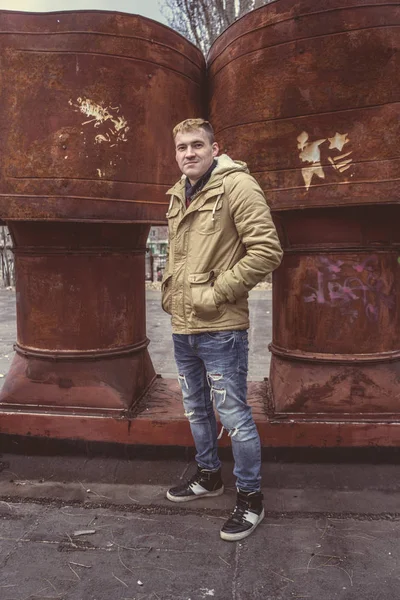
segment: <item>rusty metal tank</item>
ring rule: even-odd
[[[160,24],[136,15],[91,11],[32,14],[1,11],[0,16],[1,103],[0,116],[0,219],[10,227],[15,248],[18,338],[15,357],[1,393],[0,410],[17,410],[118,414],[131,411],[156,376],[147,349],[144,279],[145,244],[150,225],[165,223],[166,190],[177,178],[171,131],[176,122],[188,117],[188,105],[199,115],[204,114],[204,57],[195,47],[178,34]]]
[[[269,407],[271,419],[309,423],[321,421],[373,422],[399,420],[400,342],[400,272],[399,191],[400,163],[399,147],[400,121],[400,5],[368,0],[278,0],[243,17],[216,40],[209,54],[210,116],[222,147],[234,158],[246,160],[269,200],[285,252],[283,263],[274,276],[272,362],[271,366]],[[323,445],[317,426],[312,443]],[[362,434],[354,443],[363,444]]]

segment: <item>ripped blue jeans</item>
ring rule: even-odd
[[[217,453],[218,435],[214,406],[218,413],[223,427],[231,438],[233,455],[235,463],[234,471],[237,481],[237,487],[245,491],[260,491],[261,446],[260,439],[252,415],[251,409],[247,403],[248,339],[247,331],[222,331],[188,335],[184,334],[173,334],[174,350],[179,382],[182,390],[185,415],[189,421],[196,448],[196,462],[200,467],[215,471],[219,469],[221,464]]]

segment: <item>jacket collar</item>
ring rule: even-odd
[[[217,180],[213,179],[208,181],[204,187],[194,196],[193,202],[197,201],[198,197],[203,196],[204,194],[205,200],[210,197],[214,195],[222,193],[224,189],[224,179],[217,178]],[[185,184],[186,176],[182,176],[180,180],[172,187],[166,192],[166,195],[172,195],[177,196],[180,200],[185,201]]]
[[[217,165],[212,172],[209,180],[199,194],[195,194],[195,201],[198,197],[202,197],[204,193],[208,193],[209,190],[216,190],[222,188],[223,192],[223,181],[228,174],[236,172],[243,172],[248,173],[247,164],[240,161],[235,161],[225,154],[217,156]],[[180,180],[171,188],[167,191],[167,195],[174,195],[180,198],[182,202],[185,202],[185,186],[186,176],[182,175]],[[220,191],[215,193],[222,193]]]
[[[217,160],[214,159],[208,170],[201,176],[199,180],[192,185],[187,176],[185,182],[185,196],[186,202],[191,202],[194,196],[200,192],[206,185],[210,179],[213,171],[217,165]]]
[[[224,180],[219,180],[205,186],[199,193],[195,195],[188,207],[185,211],[183,217],[199,209],[211,198],[223,194],[224,190]],[[173,197],[176,197],[183,206],[185,206],[185,182],[180,181],[166,193],[171,196],[170,206],[169,210],[171,210],[173,203]]]

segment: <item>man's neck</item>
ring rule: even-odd
[[[217,161],[213,159],[213,162],[205,173],[193,183],[188,177],[185,184],[185,189],[186,205],[188,206],[193,197],[206,185],[211,176],[213,169],[217,166]]]

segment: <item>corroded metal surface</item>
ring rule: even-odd
[[[92,11],[39,14],[0,12],[1,99],[0,120],[0,218],[10,226],[15,249],[18,336],[15,357],[0,396],[2,410],[103,414],[129,414],[156,377],[147,349],[145,317],[144,254],[150,223],[164,223],[167,203],[165,193],[178,174],[174,156],[171,131],[176,122],[187,117],[188,105],[199,115],[204,113],[204,59],[198,50],[177,33],[153,21],[133,15]]]
[[[1,219],[48,219],[163,222],[165,215],[165,192],[178,174],[174,159],[171,131],[176,122],[187,117],[189,107],[197,114],[204,114],[204,60],[200,52],[180,35],[158,23],[135,15],[90,11],[35,14],[0,12],[1,95],[0,214]]]
[[[348,0],[345,4],[339,0],[301,0],[279,0],[248,14],[233,25],[216,41],[209,54],[210,98],[211,117],[222,145],[233,155],[247,158],[250,168],[268,194],[272,207],[277,210],[308,207],[393,202],[399,202],[400,159],[398,155],[400,82],[397,75],[400,65],[399,5],[379,0]]]
[[[233,156],[246,160],[265,191],[273,212],[285,252],[283,263],[274,276],[274,328],[272,345],[270,418],[299,421],[344,419],[351,422],[387,419],[399,422],[400,340],[399,273],[400,237],[397,226],[400,215],[399,177],[400,89],[397,73],[400,66],[400,5],[381,0],[313,1],[278,0],[240,19],[216,41],[208,56],[210,83],[210,115],[223,148]]]

